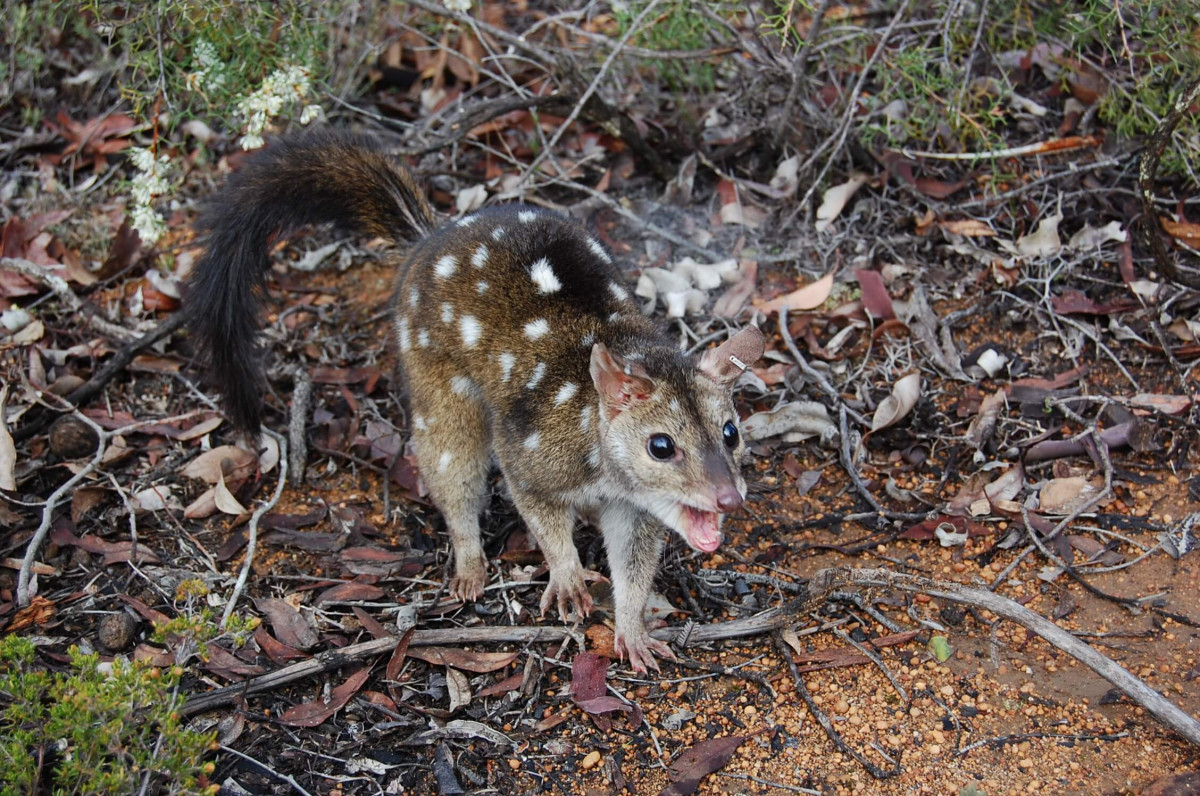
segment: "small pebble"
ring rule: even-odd
[[[595,767],[601,760],[601,755],[599,751],[594,750],[584,757],[580,765],[585,770],[589,770]]]

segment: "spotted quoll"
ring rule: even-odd
[[[393,303],[395,341],[407,388],[411,427],[421,474],[448,527],[456,559],[450,594],[468,601],[480,597],[487,578],[480,526],[492,464],[497,461],[515,506],[543,552],[550,572],[540,607],[587,614],[594,606],[586,585],[602,576],[583,567],[571,537],[580,518],[597,525],[605,542],[615,601],[616,648],[640,672],[671,651],[647,633],[642,616],[660,558],[665,525],[698,551],[711,552],[721,544],[721,516],[742,507],[746,486],[739,465],[745,451],[730,391],[739,373],[763,354],[763,336],[751,326],[695,358],[684,353],[634,304],[609,252],[579,224],[558,214],[521,204],[491,207],[440,227],[414,178],[367,137],[322,130],[279,140],[247,159],[201,217],[200,228],[209,233],[207,252],[194,270],[187,299],[191,330],[224,396],[227,414],[241,431],[258,434],[264,381],[257,338],[269,243],[276,237],[304,224],[330,222],[374,236],[413,243],[406,253],[392,251],[398,277]]]

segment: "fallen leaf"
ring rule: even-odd
[[[1087,249],[1099,247],[1108,242],[1113,241],[1123,243],[1128,240],[1128,232],[1121,227],[1120,221],[1112,221],[1102,227],[1092,227],[1089,223],[1069,238],[1067,246],[1072,249]]]
[[[755,260],[741,260],[737,272],[737,280],[715,302],[712,309],[712,314],[717,317],[732,318],[737,316],[753,294],[756,285],[758,266]]]
[[[966,237],[992,237],[997,234],[987,222],[976,219],[960,219],[958,220],[941,220],[937,222],[938,227],[946,232]]]
[[[15,479],[16,451],[14,442],[8,430],[3,413],[8,391],[6,384],[0,397],[0,489],[8,491],[14,491],[17,489]]]
[[[218,481],[215,487],[215,491],[214,498],[216,507],[224,513],[237,516],[247,513],[247,511],[228,489],[223,474],[218,473]]]
[[[898,422],[908,415],[914,407],[921,396],[922,388],[921,376],[918,372],[904,376],[894,384],[892,393],[879,404],[872,420],[871,432],[874,432],[891,426]]]
[[[332,689],[327,700],[319,699],[294,706],[284,711],[279,720],[286,725],[298,727],[315,727],[334,715],[364,686],[371,672],[371,666],[363,666],[348,677],[343,683]]]
[[[862,292],[863,307],[874,317],[885,320],[893,319],[896,317],[891,298],[888,292],[882,276],[878,271],[862,269],[855,269],[855,275]]]
[[[815,436],[826,440],[836,433],[836,426],[829,417],[827,408],[818,402],[802,401],[793,401],[785,404],[771,411],[756,413],[745,420],[742,425],[744,435],[748,441],[754,441],[782,435],[784,442],[801,441]]]
[[[1185,221],[1177,221],[1164,217],[1160,217],[1160,221],[1163,228],[1169,235],[1194,247],[1200,243],[1200,224],[1197,224]]]
[[[821,204],[816,213],[817,219],[814,227],[818,233],[825,231],[840,214],[849,200],[867,181],[868,177],[863,174],[856,174],[846,182],[830,188],[824,193]]]
[[[719,770],[729,763],[738,747],[744,742],[746,738],[735,736],[725,736],[698,742],[682,753],[673,761],[670,767],[671,776],[675,781],[659,792],[659,796],[686,796],[696,791],[704,777]]]
[[[1018,238],[1016,242],[1017,251],[1021,254],[1028,257],[1047,257],[1055,255],[1063,248],[1058,232],[1058,226],[1064,217],[1060,210],[1054,214],[1043,218],[1033,233]]]
[[[513,662],[520,653],[514,652],[477,652],[456,648],[427,646],[429,647],[415,647],[408,650],[408,657],[422,660],[435,665],[443,665],[478,673],[484,673],[501,669]]]
[[[1043,513],[1067,515],[1085,505],[1098,493],[1101,487],[1082,476],[1071,476],[1069,477],[1051,479],[1044,484],[1039,493],[1039,508]]]
[[[256,608],[266,616],[279,640],[291,647],[301,650],[310,649],[318,643],[320,637],[310,616],[298,610],[285,600],[276,598],[260,598],[254,601]]]
[[[452,714],[461,708],[469,705],[471,698],[471,693],[469,680],[463,672],[453,667],[446,667],[446,681],[449,700],[448,712]]]
[[[224,477],[234,480],[245,480],[253,474],[258,461],[254,454],[232,445],[224,445],[210,450],[193,459],[183,470],[181,474],[185,477],[202,480],[210,484],[215,484]]]
[[[754,307],[766,315],[777,312],[782,308],[790,312],[800,310],[810,310],[819,307],[828,299],[833,287],[834,275],[830,273],[811,283],[795,291],[764,302],[755,302]]]

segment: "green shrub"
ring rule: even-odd
[[[148,792],[183,793],[214,793],[206,778],[214,768],[202,758],[214,747],[215,734],[201,734],[183,729],[177,707],[180,701],[176,688],[181,669],[163,671],[139,663],[114,660],[110,667],[101,666],[97,655],[71,650],[71,672],[55,673],[35,669],[34,644],[23,638],[12,636],[0,639],[0,769],[4,774],[0,789],[2,796],[30,793],[39,784],[57,794],[90,793],[137,793],[147,779],[153,787]]]

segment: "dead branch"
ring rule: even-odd
[[[1168,249],[1163,239],[1166,233],[1162,229],[1154,204],[1155,200],[1153,190],[1160,161],[1172,134],[1183,117],[1200,97],[1200,79],[1197,79],[1176,101],[1170,112],[1159,124],[1151,138],[1139,165],[1139,180],[1143,209],[1143,231],[1158,267],[1164,276],[1172,281],[1193,289],[1200,289],[1200,277],[1192,272],[1185,272],[1180,269],[1173,254]]]
[[[1015,622],[1087,666],[1119,689],[1163,724],[1195,745],[1200,746],[1200,723],[1118,664],[1040,615],[1017,603],[981,588],[971,587],[883,569],[853,569],[837,567],[819,571],[809,583],[809,594],[799,597],[781,610],[796,615],[830,592],[848,586],[883,588],[916,594],[921,593],[934,598],[986,610],[1002,618]]]
[[[262,517],[278,503],[286,485],[288,470],[288,443],[286,438],[263,426],[262,433],[274,440],[280,446],[279,465],[280,470],[275,491],[270,499],[261,504],[252,514],[248,524],[248,536],[243,565],[222,616],[220,627],[225,628],[236,607],[238,601],[247,581],[252,567],[258,539],[258,527]]]
[[[67,395],[65,400],[72,406],[78,406],[90,400],[101,393],[109,381],[126,368],[141,351],[178,330],[184,325],[187,313],[177,312],[166,320],[116,352],[103,368],[82,385]],[[50,415],[43,413],[38,417],[30,420],[12,433],[15,441],[23,441],[40,432],[50,422]]]
[[[0,268],[21,274],[41,284],[47,288],[74,313],[82,313],[86,315],[86,323],[99,332],[123,344],[127,344],[135,340],[135,332],[120,325],[106,320],[85,306],[84,302],[72,291],[65,280],[42,267],[26,259],[11,257],[1,257]]]

